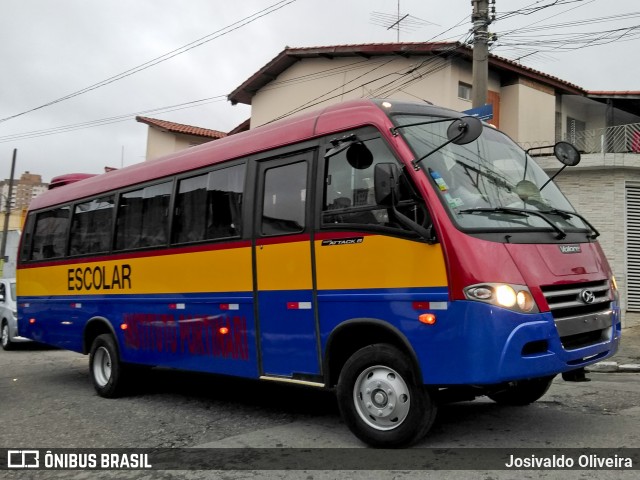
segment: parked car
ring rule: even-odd
[[[16,280],[13,278],[0,279],[0,314],[1,336],[1,345],[4,350],[9,350],[15,345],[13,343],[29,341],[29,339],[19,336],[18,330],[17,319],[16,286]]]

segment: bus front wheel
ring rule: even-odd
[[[89,365],[91,377],[96,391],[100,396],[107,398],[113,398],[118,396],[123,392],[124,382],[123,367],[118,355],[118,351],[115,340],[111,334],[103,334],[96,337],[92,345],[90,352]]]
[[[340,374],[337,389],[338,404],[343,418],[350,430],[360,439],[371,446],[380,447],[398,447],[414,443],[425,435],[433,423],[437,408],[428,390],[422,385],[415,383],[411,364],[405,355],[396,348],[387,344],[375,344],[363,348],[355,352],[346,362]]]
[[[539,400],[549,389],[554,378],[554,376],[515,381],[509,384],[505,389],[487,394],[487,396],[498,404],[514,406],[524,406]]]

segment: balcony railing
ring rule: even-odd
[[[572,143],[582,152],[587,153],[640,153],[640,123],[636,123],[591,130],[572,132],[567,132],[563,139]]]

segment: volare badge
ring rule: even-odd
[[[559,248],[562,254],[567,254],[581,253],[581,247],[578,243],[574,245],[559,245]]]

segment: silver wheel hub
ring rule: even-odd
[[[383,431],[395,429],[404,422],[410,410],[410,391],[405,381],[395,370],[385,366],[373,366],[364,370],[358,377],[354,385],[354,404],[359,415],[363,421],[374,429]]]
[[[111,359],[110,355],[107,349],[103,347],[99,347],[94,354],[93,371],[93,375],[97,384],[101,387],[106,386],[110,379],[112,374]]]

